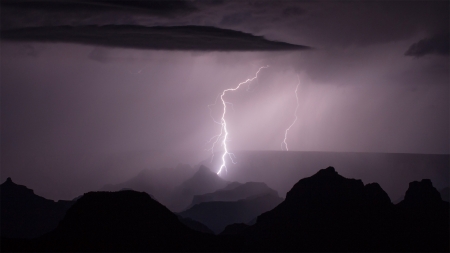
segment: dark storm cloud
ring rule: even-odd
[[[123,10],[144,13],[150,15],[166,15],[188,13],[198,10],[191,2],[183,0],[176,0],[166,1],[162,0],[142,1],[130,0],[126,1],[114,0],[93,0],[89,1],[77,0],[49,0],[45,1],[33,0],[2,0],[1,3],[2,7],[8,7],[25,10],[41,10],[61,12],[92,11]]]
[[[247,20],[252,18],[252,16],[251,12],[243,12],[239,13],[235,13],[228,15],[224,16],[220,23],[221,25],[230,26],[234,26],[239,25],[246,21]]]
[[[2,31],[1,36],[2,40],[19,41],[52,42],[67,42],[127,48],[167,50],[224,51],[272,51],[295,50],[304,50],[310,48],[302,45],[296,45],[283,42],[267,40],[261,36],[255,36],[250,34],[237,31],[210,27],[192,26],[172,27],[149,27],[125,25],[109,25],[105,26],[87,26],[75,27],[67,26],[26,28],[13,30]]]
[[[432,54],[445,56],[449,55],[450,47],[450,33],[439,33],[441,34],[436,34],[430,37],[423,39],[412,45],[409,48],[405,53],[405,55],[410,56],[420,57],[428,54]]]
[[[282,13],[283,15],[283,16],[287,17],[303,15],[305,12],[306,11],[302,9],[297,7],[291,7],[284,9]]]
[[[138,20],[142,18],[153,19],[160,21],[175,20],[199,11],[192,1],[180,0],[162,0],[140,1],[132,0],[128,1],[110,0],[95,0],[91,1],[79,0],[49,0],[45,1],[39,0],[1,0],[1,24],[2,30],[41,26],[82,25],[132,24],[139,24]],[[151,26],[160,25],[161,24],[155,24]]]

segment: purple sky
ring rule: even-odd
[[[1,14],[2,32],[29,27],[69,26],[103,25],[168,26],[209,26],[243,32],[274,41],[310,47],[310,50],[274,50],[268,47],[260,51],[233,50],[224,46],[239,46],[239,35],[228,41],[219,37],[221,51],[197,49],[193,51],[184,49],[174,42],[178,39],[187,47],[206,42],[193,35],[176,37],[163,43],[175,49],[168,51],[156,47],[139,49],[118,39],[125,35],[94,33],[98,37],[80,45],[75,37],[67,36],[69,43],[34,42],[30,37],[19,42],[3,39],[1,43],[1,182],[10,176],[17,181],[52,197],[73,196],[111,182],[123,181],[145,168],[157,168],[185,163],[195,164],[208,157],[209,139],[221,130],[210,118],[208,107],[222,91],[254,76],[259,67],[269,65],[255,81],[226,97],[235,106],[227,114],[231,150],[279,150],[286,127],[294,120],[296,76],[300,77],[298,120],[288,134],[289,150],[317,151],[449,154],[450,109],[448,33],[449,5],[446,1],[307,2],[297,1],[178,1],[171,5],[133,1],[2,1]],[[218,120],[222,107],[212,107],[212,115]],[[138,34],[133,39],[136,43],[148,45]],[[115,46],[103,46],[105,38]],[[51,183],[52,189],[44,188]],[[43,32],[44,37],[52,34]]]

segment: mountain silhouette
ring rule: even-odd
[[[85,194],[68,210],[66,215],[55,230],[41,238],[38,244],[39,250],[62,251],[160,251],[201,250],[208,249],[208,242],[210,237],[206,234],[192,230],[182,223],[176,215],[171,212],[164,206],[152,198],[145,192],[127,191],[117,192],[90,192]]]
[[[142,171],[137,175],[129,180],[122,183],[113,185],[113,184],[106,185],[99,190],[104,191],[118,191],[124,189],[131,189],[136,191],[145,192],[149,194],[163,204],[170,208],[170,206],[174,189],[180,185],[180,184],[193,176],[195,171],[190,165],[184,164],[179,164],[174,168],[163,168],[155,170],[150,169],[146,169]]]
[[[410,208],[414,207],[421,208],[427,206],[439,205],[443,202],[439,192],[433,186],[431,180],[427,179],[424,179],[419,182],[415,181],[410,183],[405,195],[404,200],[400,202],[400,206],[406,206]]]
[[[13,183],[9,178],[1,187],[1,251],[117,251],[269,251],[283,252],[288,251],[374,251],[409,252],[414,251],[449,252],[449,203],[443,200],[430,179],[410,182],[404,200],[394,206],[387,194],[378,183],[364,184],[361,180],[346,178],[338,174],[333,167],[328,167],[307,178],[300,179],[287,194],[285,201],[269,192],[236,201],[222,201],[202,202],[181,213],[182,219],[146,193],[127,190],[115,192],[89,192],[80,197],[68,210],[55,229],[37,238],[29,239],[8,237],[4,235],[3,227],[23,227],[25,220],[30,223],[47,219],[47,214],[55,215],[48,206],[70,204],[69,200],[54,202],[35,195],[31,189]],[[200,168],[193,177],[181,184],[191,193],[197,191],[216,191],[215,185],[197,185],[208,179],[219,180],[214,184],[222,184],[222,188],[232,191],[245,184],[228,184],[206,168]],[[257,217],[253,225],[245,224],[250,218],[239,220],[254,208],[260,208],[271,200],[280,202]],[[223,228],[221,235],[209,234],[203,223],[216,232]],[[211,219],[204,223],[201,218]],[[226,227],[219,222],[228,223]]]
[[[267,192],[236,201],[221,201],[203,202],[195,205],[189,209],[178,214],[184,217],[187,217],[200,222],[204,224],[217,234],[223,231],[226,226],[235,223],[243,223],[251,221],[255,217],[273,208],[283,201],[283,199],[279,197],[275,191],[273,192]]]
[[[285,201],[273,209],[259,216],[255,225],[234,230],[236,235],[248,238],[253,250],[280,251],[411,251],[416,249],[438,251],[448,251],[448,204],[437,198],[430,185],[425,180],[426,187],[416,187],[416,183],[411,183],[405,198],[411,199],[397,207],[393,205],[387,195],[378,184],[369,184],[365,186],[361,180],[349,179],[338,174],[333,167],[329,167],[308,178],[299,180],[287,194]],[[426,213],[435,212],[440,214],[447,213],[434,218],[423,215],[415,216],[412,215],[421,209]],[[415,234],[415,230],[430,233],[426,236]],[[410,231],[411,226],[417,226],[412,233]],[[429,221],[432,225],[424,225],[424,221]],[[421,222],[415,220],[420,217]]]
[[[214,234],[214,232],[207,227],[207,226],[200,222],[193,220],[189,218],[185,218],[181,216],[178,215],[179,220],[185,225],[193,230],[198,231],[204,233],[210,234]]]
[[[449,251],[449,203],[442,200],[439,192],[433,186],[431,180],[427,179],[422,179],[424,180],[411,182],[403,200],[397,206],[401,214],[398,219],[402,234],[398,239],[409,246],[408,249],[418,251]]]
[[[439,191],[441,199],[447,202],[449,202],[449,194],[450,192],[449,187],[446,187],[444,188],[440,191]],[[392,203],[397,204],[404,200],[405,196],[403,195],[394,202]]]
[[[195,205],[203,202],[220,201],[235,201],[253,196],[268,193],[278,197],[278,193],[274,190],[268,187],[265,183],[259,182],[248,182],[243,184],[234,182],[228,185],[224,188],[211,193],[200,195],[195,195],[190,206],[191,207]]]
[[[0,193],[1,213],[0,218],[1,236],[9,238],[32,238],[40,236],[56,228],[60,220],[62,220],[67,210],[74,202],[61,200],[56,202],[42,197],[35,194],[33,190],[21,185],[15,184],[10,177],[4,183],[0,185]]]
[[[255,225],[251,227],[255,234],[264,239],[273,238],[277,244],[291,246],[285,250],[313,250],[317,247],[321,250],[334,250],[347,245],[357,248],[357,244],[363,240],[362,233],[365,223],[361,216],[365,200],[372,194],[365,194],[365,187],[361,180],[345,178],[338,174],[332,166],[318,172],[309,178],[305,178],[296,183],[291,190],[287,193],[285,201],[272,210],[259,216]],[[273,242],[265,240],[265,246],[275,251]]]
[[[421,154],[387,153],[345,152],[288,151],[262,150],[234,151],[236,163],[228,163],[226,179],[230,181],[249,182],[264,182],[276,191],[282,196],[286,196],[287,193],[298,180],[315,174],[319,169],[328,167],[330,164],[339,169],[339,173],[349,178],[361,179],[364,183],[376,182],[380,184],[393,201],[404,195],[409,183],[415,180],[429,178],[438,189],[449,186],[449,170],[450,154]],[[214,169],[221,164],[221,155],[215,155],[213,159],[206,159],[201,163]]]
[[[201,165],[197,171],[193,176],[182,183],[176,188],[172,197],[172,202],[168,205],[172,208],[170,209],[176,211],[181,211],[186,208],[190,204],[192,200],[194,195],[200,195],[213,192],[219,189],[226,187],[230,183],[224,180],[215,173],[205,166]]]

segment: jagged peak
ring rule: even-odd
[[[330,166],[328,168],[319,170],[317,173],[310,177],[304,178],[298,181],[286,195],[286,201],[290,203],[297,203],[298,199],[303,199],[302,201],[306,201],[305,199],[309,199],[315,201],[318,199],[334,202],[341,198],[347,198],[348,196],[352,196],[356,198],[360,195],[364,194],[364,185],[362,180],[346,178],[338,174],[334,168]]]
[[[2,190],[8,191],[12,191],[17,192],[29,194],[34,194],[34,190],[27,187],[28,186],[18,184],[12,181],[11,177],[8,177],[6,181],[2,184],[0,185]]]
[[[420,181],[414,181],[409,183],[409,187],[406,192],[405,197],[403,202],[413,204],[411,203],[418,204],[423,204],[427,203],[428,204],[434,202],[438,203],[442,200],[438,191],[433,185],[430,179],[423,179]]]
[[[379,184],[375,182],[376,183],[370,183],[365,185],[364,188],[365,195],[366,201],[371,202],[369,203],[380,205],[380,204],[387,205],[391,205],[392,203],[390,198],[388,195],[382,188]]]
[[[319,170],[315,175],[322,176],[332,176],[339,175],[336,171],[334,167],[330,166],[324,169]]]
[[[201,165],[197,171],[194,174],[192,178],[205,178],[203,177],[212,178],[216,178],[214,177],[220,178],[216,173],[212,171],[207,167],[203,165]]]

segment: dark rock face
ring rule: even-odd
[[[65,218],[60,224],[57,230],[61,233],[71,233],[75,232],[89,236],[97,236],[106,232],[112,235],[127,232],[133,233],[143,229],[150,229],[146,232],[163,233],[173,233],[171,230],[178,232],[187,232],[186,228],[179,222],[177,217],[166,208],[151,198],[148,194],[131,191],[121,191],[116,193],[104,192],[90,192],[85,194],[77,202],[67,213]]]
[[[179,220],[185,225],[193,230],[204,233],[210,234],[214,234],[215,233],[211,230],[205,225],[197,221],[193,220],[189,218],[184,218],[180,216],[178,216]]]
[[[147,251],[151,250],[166,251],[197,249],[207,246],[205,234],[194,231],[179,221],[178,217],[161,204],[151,198],[147,193],[131,191],[121,191],[119,192],[90,192],[83,195],[67,212],[65,217],[54,231],[42,238],[40,246],[42,250],[83,251],[127,251],[134,250]]]
[[[340,176],[332,166],[320,171],[311,177],[302,179],[287,193],[286,200],[274,209],[259,216],[255,225],[248,229],[248,233],[255,238],[261,238],[261,246],[270,250],[277,250],[275,245],[286,245],[285,250],[317,250],[332,250],[343,245],[355,246],[355,242],[361,242],[365,223],[362,216],[365,199],[365,187],[361,180],[349,179]]]
[[[57,201],[49,200],[34,194],[34,191],[24,186],[15,184],[9,177],[0,187],[0,194],[1,212],[0,218],[1,236],[9,238],[32,238],[40,236],[56,228],[58,222],[62,220],[67,210],[74,202],[70,201]]]
[[[244,223],[235,223],[233,224],[229,225],[219,234],[222,235],[232,235],[239,234],[247,228],[250,226]]]
[[[331,166],[308,178],[301,179],[288,193],[285,201],[272,210],[259,216],[255,225],[248,227],[236,233],[250,239],[257,250],[281,251],[404,251],[420,249],[438,251],[448,251],[448,205],[422,205],[426,210],[441,213],[447,211],[447,217],[442,216],[435,218],[433,225],[426,225],[415,220],[419,217],[409,215],[409,210],[413,213],[417,211],[417,204],[408,204],[403,208],[394,206],[387,195],[378,184],[369,184],[365,186],[360,180],[348,179],[340,176]],[[413,183],[407,195],[415,203],[423,203],[438,202],[436,195],[430,187],[430,183],[425,181],[422,186],[417,186]],[[421,237],[411,230],[411,226],[417,226],[417,230],[425,229],[429,235]],[[422,220],[430,222],[432,218],[421,215]]]
[[[392,203],[388,195],[387,194],[381,187],[378,183],[371,183],[364,186],[365,190],[365,192],[364,190],[365,195],[364,197],[367,204],[369,204],[373,206],[373,207],[382,206],[390,206]]]
[[[343,177],[338,174],[333,167],[329,167],[326,169],[321,170],[311,177],[300,180],[287,194],[286,199],[286,205],[291,207],[292,209],[305,208],[305,204],[308,206],[317,208],[321,207],[329,209],[335,206],[350,205],[354,205],[364,194],[364,185],[361,180],[349,179]]]
[[[419,182],[417,181],[411,182],[407,191],[406,192],[404,200],[402,201],[404,205],[414,205],[418,206],[429,205],[433,205],[442,201],[440,194],[437,189],[433,187],[431,180],[427,179],[423,179],[423,180]]]
[[[450,191],[449,187],[447,187],[443,189],[440,192],[440,193],[442,200],[449,202],[450,200]]]
[[[398,218],[398,223],[401,230],[401,236],[397,239],[417,251],[449,251],[449,203],[442,200],[440,194],[433,186],[430,180],[424,179],[419,182],[417,181],[411,182],[405,195],[405,199],[396,205],[401,215]]]

